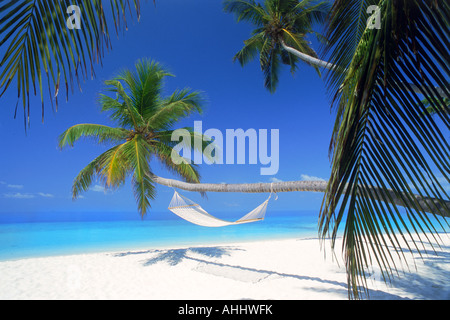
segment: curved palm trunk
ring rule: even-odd
[[[272,193],[301,191],[306,192],[316,192],[325,193],[327,186],[327,181],[292,181],[272,183],[231,184],[191,183],[159,177],[152,174],[151,178],[155,183],[166,186],[181,189],[186,191],[203,193],[208,192],[223,192],[246,193]],[[390,199],[386,202],[399,206],[403,206],[414,207],[418,205],[426,211],[435,214],[445,217],[450,217],[450,201],[448,201],[414,195],[410,201],[408,196],[403,199],[397,195],[394,191],[381,189],[372,187],[371,190],[377,193],[381,199]]]
[[[230,184],[192,183],[188,183],[176,180],[158,177],[153,175],[151,179],[158,184],[193,192],[223,192],[246,193],[271,193],[300,191],[313,192],[325,192],[328,183],[324,181],[292,181],[288,182],[266,183],[235,184]]]
[[[296,56],[305,62],[319,67],[328,69],[332,70],[337,67],[331,63],[316,58],[303,53],[293,48],[286,45],[283,40],[281,43],[283,49]],[[411,87],[412,91],[419,94],[423,94],[423,90],[431,92],[435,89],[438,95],[444,98],[450,98],[450,97],[442,88],[436,87],[433,88],[424,86],[418,86],[414,84],[410,83],[409,86]]]
[[[317,66],[323,68],[330,69],[330,70],[335,68],[335,65],[334,65],[330,63],[319,59],[308,55],[301,52],[293,48],[286,45],[284,41],[281,42],[283,48],[290,53],[296,56],[305,62],[309,63],[309,64]]]

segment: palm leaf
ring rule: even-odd
[[[155,130],[165,130],[171,127],[173,124],[195,112],[202,113],[202,106],[204,103],[204,99],[200,92],[191,92],[191,90],[186,88],[187,89],[177,90],[169,97],[161,101],[160,103],[148,120],[148,126]]]
[[[138,209],[142,218],[146,215],[148,211],[151,207],[150,200],[154,200],[156,196],[156,190],[153,182],[149,175],[146,175],[140,178],[135,174],[132,179],[133,190],[138,207]]]
[[[156,155],[163,165],[172,172],[176,174],[180,177],[185,181],[191,183],[200,183],[200,175],[196,165],[191,164],[191,160],[185,159],[180,157],[182,161],[181,160],[179,164],[175,164],[173,160],[173,149],[169,147],[163,143],[156,143],[154,146],[156,153]]]
[[[224,0],[224,10],[229,13],[234,13],[236,16],[238,22],[243,21],[247,21],[252,23],[256,25],[263,26],[264,22],[270,19],[262,6],[253,0]]]
[[[411,241],[406,246],[406,251],[423,253],[423,243],[429,241],[428,232],[435,241],[439,239],[435,225],[444,228],[449,224],[425,213],[434,211],[429,206],[443,207],[449,217],[450,209],[443,202],[449,198],[440,174],[446,183],[450,183],[450,145],[432,115],[424,114],[425,108],[409,83],[420,87],[425,97],[440,97],[433,88],[440,85],[448,96],[450,88],[441,86],[449,75],[449,62],[448,49],[445,45],[450,37],[447,26],[450,12],[448,5],[438,4],[434,1],[416,1],[412,0],[384,1],[378,2],[382,15],[382,29],[365,29],[360,39],[344,75],[333,75],[329,83],[337,108],[337,118],[331,146],[332,158],[332,174],[326,192],[320,215],[320,230],[322,238],[331,235],[334,244],[340,225],[345,221],[343,248],[347,269],[350,297],[359,297],[366,287],[366,273],[372,262],[372,257],[381,269],[383,277],[388,280],[397,269],[394,258],[387,246],[392,246],[397,257],[404,258],[405,252],[401,246],[402,242]],[[334,54],[351,53],[344,47],[356,40],[348,35],[355,25],[336,15],[344,10],[342,1],[341,6],[335,4],[334,21],[330,24],[339,29],[345,40],[333,49]],[[446,130],[450,128],[450,116],[437,107],[442,97],[431,99]],[[392,195],[409,204],[404,211],[391,204]],[[425,205],[417,201],[414,191],[420,196],[437,199],[435,203]],[[345,65],[346,58],[335,58],[335,62]],[[371,186],[384,191],[376,192]],[[345,19],[354,19],[351,14]]]
[[[124,83],[126,89],[129,93],[133,105],[144,120],[148,121],[148,117],[154,114],[155,109],[158,107],[164,78],[168,76],[174,77],[157,62],[143,59],[145,60],[139,60],[135,65],[136,70],[132,72],[127,69],[120,73],[116,78],[118,80]]]
[[[154,199],[155,195],[154,186],[150,178],[150,170],[149,163],[151,155],[151,147],[139,133],[134,138],[125,144],[122,150],[123,154],[123,158],[127,160],[127,166],[133,173],[133,178],[132,180],[134,193],[139,211],[142,217],[145,215],[150,207],[150,200]]]
[[[110,117],[115,120],[119,120],[119,126],[130,129],[132,128],[136,129],[141,126],[145,125],[145,121],[134,103],[133,98],[132,93],[127,92],[122,82],[123,81],[121,77],[117,77],[112,80],[105,81],[106,86],[107,86],[106,90],[115,93],[117,97],[114,102],[113,98],[108,98],[104,95],[101,95],[100,102],[102,106],[102,111],[108,111],[112,109],[113,113]]]
[[[366,30],[367,26],[367,21],[369,17],[367,10],[371,5],[378,5],[379,0],[336,0],[333,4],[326,28],[327,30],[326,36],[327,42],[323,49],[323,56],[331,56],[328,60],[331,64],[335,66],[340,70],[348,70],[363,34]],[[328,81],[331,92],[336,92],[344,81],[345,73],[341,72],[332,72]]]
[[[280,67],[280,53],[281,49],[276,45],[274,45],[268,38],[261,49],[260,57],[260,61],[261,69],[264,75],[264,84],[267,89],[272,93],[274,93],[278,84],[279,80],[278,76]]]
[[[173,141],[172,138],[176,130],[182,130],[186,132],[190,135],[191,139],[188,144],[182,146],[187,147],[191,147],[195,151],[199,151],[197,152],[203,153],[206,147],[213,145],[216,149],[219,147],[212,142],[212,138],[201,133],[194,131],[192,127],[185,127],[183,128],[179,128],[175,130],[159,131],[156,133],[155,138],[158,141],[169,147],[173,148],[182,142],[177,141]],[[184,143],[188,143],[187,141],[183,140]],[[207,156],[206,154],[203,156]],[[213,159],[207,159],[212,160]]]
[[[112,156],[116,154],[116,151],[122,148],[122,145],[118,145],[108,150],[97,157],[84,168],[80,172],[74,180],[72,188],[72,195],[75,200],[80,194],[80,193],[88,191],[92,183],[94,178],[102,180],[107,180],[108,178],[105,174],[111,160]]]
[[[129,131],[124,129],[118,128],[113,128],[108,126],[95,124],[78,124],[68,129],[63,133],[60,136],[58,140],[59,147],[62,148],[69,146],[73,147],[74,143],[83,137],[93,138],[99,143],[103,143],[121,141],[127,138],[129,134]]]
[[[116,94],[116,99],[104,94],[99,94],[99,104],[101,107],[101,111],[109,114],[110,119],[117,123],[121,127],[130,129],[133,128],[134,124],[126,105],[120,98],[118,94]],[[112,89],[108,88],[106,90],[112,91]]]
[[[329,15],[330,10],[330,6],[328,2],[322,2],[314,4],[314,1],[310,0],[304,0],[295,4],[295,8],[291,10],[293,12],[294,16],[292,20],[296,29],[297,27],[300,32],[306,24],[307,25],[311,26],[315,24],[322,24],[326,22]]]
[[[244,66],[255,58],[262,47],[265,41],[264,39],[265,37],[264,32],[259,32],[252,37],[245,41],[244,42],[244,47],[234,56],[233,61],[234,61],[238,60],[241,66]]]
[[[82,80],[95,75],[94,64],[101,64],[104,53],[111,48],[111,43],[109,30],[110,24],[105,15],[109,5],[117,34],[122,20],[124,24],[123,28],[127,28],[127,16],[134,11],[139,19],[140,15],[140,0],[110,0],[108,5],[104,6],[105,1],[97,0],[86,1],[78,0],[5,0],[0,5],[0,47],[5,49],[5,53],[0,62],[0,97],[9,89],[12,82],[17,81],[18,96],[24,110],[24,115],[29,125],[30,121],[30,94],[40,95],[42,106],[42,121],[44,117],[44,88],[46,84],[42,75],[46,75],[49,94],[49,99],[53,105],[54,99],[58,110],[58,99],[61,87],[65,87],[66,97],[69,98],[69,89],[74,89],[74,76],[78,83]],[[70,30],[67,26],[66,21],[69,17],[66,10],[73,5],[78,6],[81,11],[81,29]],[[133,2],[134,10],[130,9]]]
[[[98,170],[98,177],[105,183],[105,188],[110,189],[116,189],[123,185],[127,176],[131,170],[129,165],[128,160],[124,155],[124,151],[126,147],[130,142],[126,142],[117,146],[106,153],[102,163],[102,167],[101,170]]]

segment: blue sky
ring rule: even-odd
[[[88,140],[79,141],[73,149],[58,150],[57,137],[70,126],[80,123],[110,124],[105,116],[101,114],[96,100],[105,80],[112,78],[121,68],[132,68],[137,59],[146,58],[157,60],[177,76],[166,81],[167,93],[186,87],[205,92],[208,102],[204,114],[190,117],[178,126],[193,126],[194,121],[202,120],[204,128],[228,129],[280,129],[280,171],[274,176],[260,176],[261,165],[201,165],[202,182],[215,183],[243,183],[297,180],[310,177],[328,179],[330,168],[328,150],[334,118],[324,82],[311,67],[301,63],[295,77],[291,75],[288,67],[284,68],[276,94],[271,94],[263,87],[263,76],[257,60],[243,68],[237,63],[233,63],[232,58],[250,36],[251,26],[245,23],[237,23],[232,15],[223,13],[221,1],[201,0],[191,1],[167,0],[159,1],[156,8],[150,2],[143,4],[141,21],[129,26],[129,30],[118,38],[113,37],[113,50],[105,55],[102,66],[95,66],[96,78],[82,83],[82,93],[76,89],[66,104],[64,94],[60,99],[59,112],[52,112],[50,103],[46,101],[45,122],[41,124],[41,108],[39,96],[32,102],[31,127],[25,136],[23,121],[23,111],[19,109],[17,119],[13,119],[17,96],[15,90],[10,90],[0,101],[0,151],[0,212],[128,212],[132,215],[138,215],[134,197],[129,183],[119,190],[107,193],[96,183],[74,203],[71,198],[72,181],[80,170],[105,149]],[[246,212],[267,198],[267,194],[209,194],[206,200],[196,194],[184,192],[186,196],[198,201],[210,211],[227,211]],[[293,192],[280,194],[278,200],[270,204],[273,211],[319,210],[323,194]],[[166,212],[173,192],[168,187],[157,186],[158,197],[152,204],[152,212]],[[170,173],[163,171],[157,164],[151,163],[153,170],[162,177],[173,177]],[[311,39],[317,50],[318,45]]]

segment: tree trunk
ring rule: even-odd
[[[284,41],[281,42],[283,48],[290,53],[296,56],[305,62],[309,63],[309,64],[328,69],[333,69],[336,67],[332,64],[327,62],[303,53],[293,48],[286,45]]]
[[[284,41],[281,42],[283,48],[290,53],[296,56],[305,62],[319,67],[328,69],[332,70],[337,67],[331,63],[321,60],[303,53],[293,48],[286,45]],[[438,95],[444,98],[450,98],[450,97],[442,88],[438,87],[433,87],[435,88],[424,86],[418,86],[414,84],[410,83],[410,87],[411,87],[413,92],[420,94],[423,94],[423,91],[431,91],[432,89],[436,90]]]
[[[176,180],[163,178],[153,175],[150,177],[155,183],[166,186],[181,189],[186,191],[203,193],[208,192],[224,192],[247,193],[273,193],[302,191],[305,192],[316,192],[325,193],[327,186],[327,181],[294,181],[271,183],[234,184],[219,184],[201,183],[197,184],[184,182]],[[371,187],[378,195],[385,195],[385,199],[393,199],[386,202],[396,205],[406,207],[415,207],[417,205],[425,211],[445,217],[450,217],[450,201],[441,200],[437,199],[424,197],[417,195],[412,196],[412,201],[405,196],[405,201],[393,191],[380,189]]]

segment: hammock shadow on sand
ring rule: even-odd
[[[191,248],[167,250],[149,250],[144,253],[158,253],[158,255],[144,261],[143,266],[150,266],[160,262],[168,263],[172,267],[186,260],[194,261],[200,263],[192,270],[244,282],[256,283],[270,277],[273,279],[286,277],[301,280],[308,280],[331,284],[347,289],[347,283],[323,279],[316,277],[304,276],[284,273],[268,270],[264,270],[246,267],[215,262],[206,260],[209,258],[220,258],[224,256],[229,256],[231,252],[237,250],[246,251],[243,249],[232,247],[195,247]],[[205,259],[194,257],[199,255],[205,257]]]
[[[116,257],[141,254],[157,254],[156,256],[142,261],[142,265],[146,267],[154,265],[161,262],[166,263],[171,266],[175,266],[183,262],[183,260],[188,260],[198,262],[198,265],[192,271],[201,272],[216,276],[223,277],[239,281],[254,283],[266,280],[273,279],[287,278],[305,281],[313,281],[332,285],[336,288],[326,288],[327,293],[333,291],[345,297],[347,294],[347,284],[343,282],[323,279],[318,277],[304,276],[300,275],[283,273],[270,270],[264,270],[246,267],[215,262],[206,260],[209,258],[220,258],[226,256],[230,256],[232,251],[245,251],[244,249],[233,247],[222,247],[216,246],[214,247],[194,247],[181,249],[161,250],[150,250],[120,253],[113,255]],[[393,300],[406,299],[399,296],[384,291],[374,290],[370,290],[370,295],[379,299],[391,299]],[[318,291],[326,289],[313,288],[313,286],[308,289],[314,291]],[[202,255],[204,259],[197,257]]]

